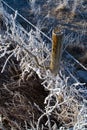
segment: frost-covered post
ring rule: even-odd
[[[52,51],[51,56],[50,69],[52,72],[53,73],[56,75],[58,73],[59,69],[61,55],[62,49],[62,44],[63,34],[63,30],[59,27],[57,28],[55,28],[52,33]]]

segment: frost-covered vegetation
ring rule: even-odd
[[[78,80],[73,82],[69,74],[67,75],[64,69],[61,67],[60,71],[56,76],[52,74],[49,68],[50,58],[51,51],[49,46],[47,45],[51,44],[51,40],[44,36],[46,38],[43,38],[43,34],[38,28],[34,28],[36,29],[31,28],[28,33],[16,20],[18,14],[16,10],[14,16],[12,14],[10,15],[6,12],[4,12],[4,24],[5,22],[4,29],[6,30],[2,30],[0,36],[0,58],[1,60],[0,65],[1,63],[0,72],[1,70],[0,76],[3,77],[3,74],[7,74],[6,79],[3,78],[0,89],[0,102],[1,102],[2,99],[4,103],[0,103],[1,106],[0,109],[0,125],[1,129],[6,129],[23,130],[30,130],[28,129],[36,130],[64,130],[68,129],[79,130],[86,130],[87,128],[87,110],[86,106],[87,100],[81,94],[82,91],[83,95],[87,90],[82,88],[86,88]],[[65,34],[63,42],[64,46],[64,50],[66,48],[68,44],[72,44],[77,41],[75,40],[77,39],[72,39],[72,34]],[[37,83],[36,78],[40,83],[40,87],[44,86],[43,87],[44,89],[43,90],[44,94],[39,92],[40,93],[36,93],[36,90],[34,91],[31,90],[35,88],[30,88],[28,91],[28,88],[33,86],[32,83],[33,81],[35,87]],[[35,94],[39,95],[37,100],[33,100],[32,102],[28,96],[31,92],[31,91],[33,92],[30,96],[35,95],[33,96],[37,97]],[[31,8],[34,8],[35,1],[31,0]],[[68,1],[64,0],[63,2],[64,6],[68,5]],[[76,9],[77,1],[74,1],[75,3],[73,11],[77,10]],[[39,103],[39,98],[44,99],[44,102]],[[65,65],[64,61],[62,62],[61,60],[61,65]],[[4,95],[6,95],[7,92],[8,97],[6,97],[6,101]],[[59,8],[62,3],[57,7]],[[69,43],[66,45],[67,41]],[[40,90],[40,88],[39,87],[38,91]],[[6,92],[6,93],[3,93],[3,91]],[[35,114],[37,111],[37,115]],[[22,87],[23,91],[21,89]],[[10,76],[8,75],[11,74]],[[9,79],[7,78],[10,77]],[[27,86],[27,91],[26,89]],[[25,117],[23,116],[26,115]],[[31,118],[28,117],[30,116]]]

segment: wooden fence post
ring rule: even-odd
[[[51,57],[50,68],[51,72],[55,75],[58,73],[59,69],[61,55],[62,47],[63,31],[63,30],[60,29],[62,28],[55,28],[52,33],[52,50]]]

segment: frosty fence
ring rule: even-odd
[[[17,16],[16,23],[17,23],[18,18],[22,19],[24,22],[28,24],[29,28],[30,31],[31,29],[35,31],[38,31],[40,34],[42,39],[45,44],[45,46],[46,44],[49,49],[50,47],[50,45],[52,42],[51,38],[50,38],[44,33],[29,21],[20,14],[17,12]],[[16,11],[4,1],[3,0],[1,1],[3,6],[6,11],[7,12],[9,13],[7,14],[13,14],[14,15]],[[79,64],[79,66],[82,66],[80,67],[87,71],[87,68],[80,63],[77,59],[74,58],[76,57],[74,57],[64,49],[63,53],[64,51],[68,56],[69,54],[69,57],[77,64]],[[29,37],[29,33],[21,26],[17,27],[19,26],[17,24],[16,27],[18,31],[19,32],[23,32],[21,33],[26,35],[25,39],[26,42],[27,39],[26,38]],[[4,13],[5,17],[7,17],[9,19],[9,15],[8,17],[6,13],[6,16]],[[36,40],[37,38],[39,42],[39,39],[36,35]],[[9,24],[11,24],[10,21],[11,20],[7,20],[9,21]],[[70,73],[71,73],[69,70],[67,71]],[[72,77],[73,79],[73,76]]]
[[[17,16],[23,20],[24,22],[28,23],[28,24],[32,29],[37,30],[46,38],[51,42],[52,40],[44,33],[40,30],[34,25],[20,14],[17,12]],[[11,14],[14,14],[16,10],[15,10],[5,2],[3,0],[2,2],[3,6],[6,11]],[[26,33],[27,33],[27,32],[26,31]]]

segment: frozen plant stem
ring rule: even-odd
[[[77,0],[74,0],[73,3],[72,14],[76,14],[75,13],[77,6]]]
[[[35,10],[35,1],[37,0],[30,0],[31,8],[34,13]]]
[[[68,0],[63,0],[63,3],[66,7],[68,4]]]

